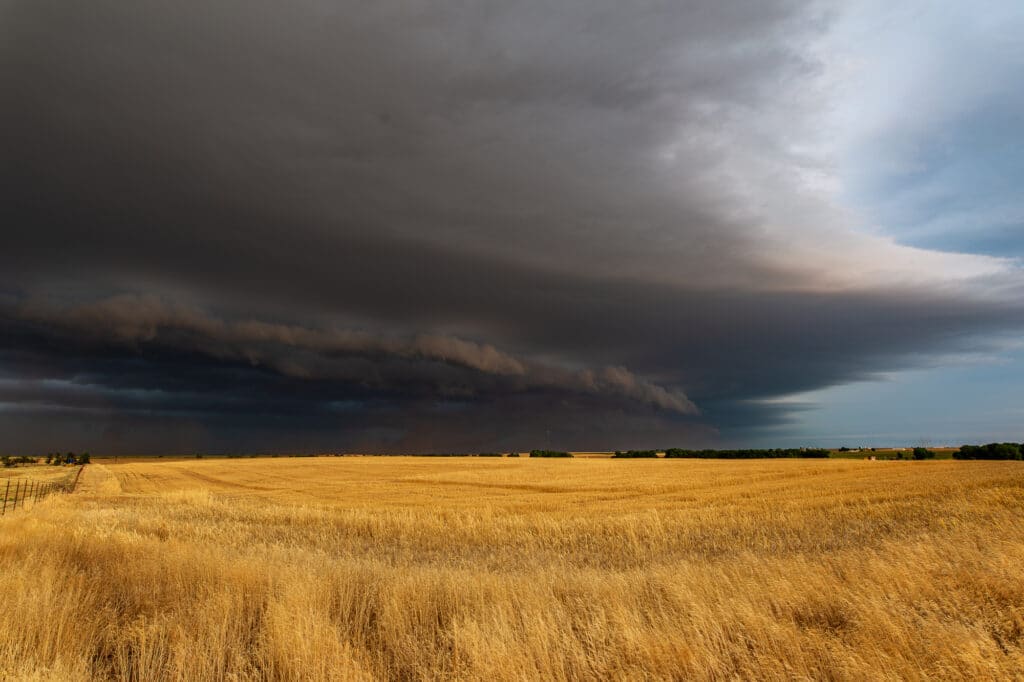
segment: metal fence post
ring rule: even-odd
[[[6,486],[4,495],[2,511],[0,511],[0,514],[6,514],[7,501],[9,493],[10,485],[10,479],[7,479]]]

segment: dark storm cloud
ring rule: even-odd
[[[808,84],[819,69],[806,48],[831,16],[816,3],[499,3],[495,2],[75,3],[36,1],[0,3],[0,126],[3,247],[0,254],[0,427],[12,441],[29,447],[43,430],[115,448],[341,447],[438,449],[523,446],[613,447],[716,438],[716,431],[778,421],[778,409],[750,401],[872,376],[877,371],[929,362],[930,354],[974,350],[978,336],[1020,327],[1021,311],[1008,293],[1017,283],[1005,264],[912,251],[846,232],[842,217],[800,179],[825,170],[820,160],[799,149],[814,120]]]
[[[356,330],[323,330],[251,320],[224,321],[181,305],[169,304],[155,297],[122,296],[72,308],[52,308],[42,303],[29,304],[11,312],[9,322],[28,322],[49,339],[61,335],[70,340],[105,348],[145,351],[149,347],[185,352],[212,359],[267,368],[281,376],[302,380],[328,380],[352,383],[386,393],[422,385],[428,393],[472,396],[482,391],[523,391],[545,389],[613,396],[682,414],[694,414],[697,408],[679,391],[670,391],[639,378],[622,367],[570,370],[519,359],[488,345],[435,334],[422,334],[406,339],[387,338]]]

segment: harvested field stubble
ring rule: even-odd
[[[0,678],[181,680],[474,679],[1024,679],[1024,464],[1011,462],[730,461],[330,458],[161,461],[87,466],[77,494],[48,499],[32,510],[0,519],[0,565],[7,587],[0,615]]]

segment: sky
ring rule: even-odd
[[[951,444],[1024,439],[1019,427],[1024,409],[1024,192],[1024,5],[1018,2],[583,1],[459,2],[455,0],[90,2],[0,0],[0,230],[0,451],[133,453],[353,451],[422,452],[758,446]]]

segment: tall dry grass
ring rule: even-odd
[[[1024,679],[1024,466],[1015,462],[565,461],[365,459],[191,461],[88,466],[77,495],[57,497],[0,521],[0,569],[5,581],[0,619],[0,678],[37,680],[640,679]]]
[[[0,484],[5,485],[9,479],[12,485],[18,480],[27,479],[37,482],[62,482],[73,478],[78,468],[74,465],[66,465],[56,466],[40,463],[36,464],[22,464],[12,467],[6,467],[0,468]]]

